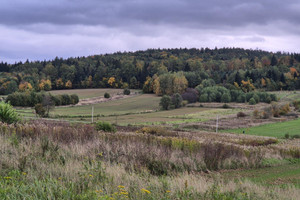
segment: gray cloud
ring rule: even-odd
[[[44,23],[70,25],[79,24],[115,26],[125,26],[129,23],[172,24],[187,26],[204,27],[227,26],[240,26],[251,23],[258,24],[266,24],[272,21],[283,20],[299,24],[300,12],[295,7],[299,7],[299,2],[290,0],[283,1],[277,0],[254,0],[250,1],[246,0],[212,0],[208,1],[190,0],[130,0],[104,0],[54,0],[50,1],[30,0],[6,0],[1,2],[0,13],[0,23],[7,25],[29,24]]]
[[[195,47],[221,47],[234,46],[248,48],[257,48],[275,51],[281,50],[288,51],[297,51],[300,44],[299,36],[300,32],[300,1],[287,0],[283,2],[278,0],[212,0],[208,1],[196,0],[100,0],[54,0],[50,1],[32,0],[1,0],[0,5],[0,59],[11,62],[19,60],[34,59],[48,59],[57,56],[67,57],[72,56],[79,56],[118,51],[132,51],[150,48]]]

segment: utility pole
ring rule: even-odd
[[[217,114],[216,127],[216,133],[218,133],[218,124],[219,116]]]
[[[92,106],[92,124],[94,120],[94,118],[93,120],[94,110],[94,106]]]

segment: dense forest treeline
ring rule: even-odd
[[[292,53],[283,53],[279,52],[275,53],[259,50],[248,50],[240,48],[233,48],[211,49],[207,48],[197,49],[151,49],[144,51],[128,52],[82,57],[63,59],[58,57],[50,61],[21,62],[13,64],[0,63],[0,94],[8,94],[17,91],[21,91],[33,90],[38,91],[55,89],[80,88],[97,88],[101,87],[122,88],[140,88],[147,92],[153,92],[159,95],[178,92],[182,93],[187,87],[194,88],[200,84],[205,85],[211,81],[220,86],[229,87],[235,87],[246,92],[253,89],[270,90],[291,90],[300,89],[300,54]]]

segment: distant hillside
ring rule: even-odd
[[[300,54],[280,53],[275,53],[259,50],[247,50],[239,48],[231,48],[213,49],[150,49],[145,51],[129,52],[118,52],[113,54],[97,55],[87,57],[67,58],[69,59],[56,58],[50,61],[43,61],[29,62],[12,64],[0,63],[0,94],[7,94],[16,91],[34,90],[38,91],[43,90],[73,88],[90,88],[107,87],[122,88],[126,87],[135,88],[143,88],[145,81],[154,81],[153,77],[170,72],[178,72],[182,71],[188,82],[188,86],[193,88],[200,84],[206,79],[212,79],[216,84],[225,86],[234,85],[235,81],[239,86],[242,81],[249,81],[254,85],[256,89],[271,90],[291,90],[300,89]]]

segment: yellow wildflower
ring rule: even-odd
[[[152,193],[148,190],[144,188],[142,188],[141,191],[145,193],[149,194]]]
[[[125,186],[121,185],[119,185],[118,188],[125,188]]]
[[[128,192],[120,192],[120,194],[124,195],[128,195]]]
[[[166,190],[166,193],[170,193],[171,191],[170,190]]]
[[[27,173],[25,172],[21,173],[24,175],[27,175]]]
[[[93,177],[94,176],[90,174],[89,177]]]

